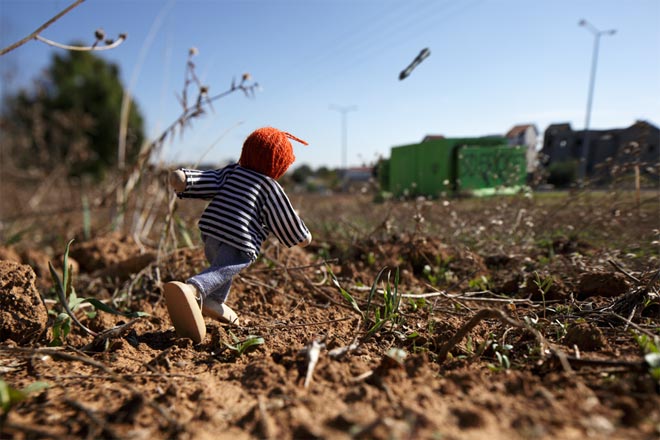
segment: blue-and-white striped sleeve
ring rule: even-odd
[[[265,209],[266,217],[266,224],[269,228],[282,243],[289,247],[294,246],[305,240],[309,233],[304,223],[295,212],[288,198],[282,189],[276,181],[272,180],[267,182],[268,188],[269,201],[266,205]]]
[[[217,192],[220,186],[223,170],[205,170],[205,171],[186,169],[182,169],[182,170],[186,176],[186,190],[178,195],[181,197],[188,198],[212,198]]]

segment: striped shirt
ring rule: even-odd
[[[309,230],[294,210],[289,199],[280,185],[272,178],[242,167],[237,164],[232,164],[221,169],[204,171],[188,169],[182,169],[186,176],[186,191],[177,194],[181,198],[199,198],[211,200],[201,217],[198,224],[202,233],[250,254],[254,260],[259,253],[262,244],[271,231],[284,246],[291,247],[307,240],[310,235]]]

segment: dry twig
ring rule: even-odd
[[[40,26],[30,34],[18,41],[0,50],[0,56],[4,55],[25,44],[31,40],[37,40],[49,45],[67,50],[82,51],[96,51],[113,49],[125,41],[127,34],[120,34],[116,41],[106,40],[105,45],[99,47],[98,43],[105,39],[105,34],[100,29],[95,32],[96,42],[90,46],[74,46],[62,44],[45,38],[39,35],[48,27],[86,0],[76,0],[76,1]]]
[[[632,281],[638,284],[641,283],[639,279],[628,272],[617,262],[613,260],[608,260],[609,263],[618,271],[624,275]]]
[[[305,378],[304,383],[304,387],[308,388],[311,381],[314,370],[318,361],[321,349],[325,347],[325,344],[321,343],[315,339],[303,350],[306,356],[307,362],[307,369]]]
[[[126,155],[125,151],[125,124],[122,124],[118,148],[119,166],[121,178],[108,188],[96,202],[97,205],[106,205],[114,193],[117,208],[116,221],[118,227],[124,220],[124,216],[130,195],[137,186],[143,175],[145,168],[155,153],[161,149],[167,139],[172,139],[176,133],[182,134],[185,129],[190,127],[192,120],[206,114],[208,109],[213,110],[213,102],[241,90],[245,96],[251,97],[259,87],[259,83],[251,82],[251,76],[247,73],[243,74],[239,83],[233,80],[230,87],[226,90],[214,96],[209,95],[209,86],[202,84],[195,72],[195,65],[191,59],[199,52],[194,48],[190,48],[188,55],[184,84],[182,94],[178,97],[182,110],[180,115],[153,140],[142,144],[136,158],[130,167],[125,167],[123,162]],[[172,226],[176,197],[172,194],[168,207],[168,216],[166,234],[162,236],[159,245],[159,254],[171,237],[176,241]],[[197,86],[197,95],[192,104],[188,102],[188,90],[191,85]]]
[[[130,331],[130,329],[142,318],[135,318],[127,323],[110,328],[94,335],[95,337],[92,342],[83,347],[82,351],[99,351],[99,349],[103,349],[111,339],[115,339],[123,336]]]
[[[259,423],[262,431],[263,439],[271,439],[276,438],[276,426],[272,418],[268,413],[264,396],[259,394],[258,399],[257,408],[259,412]]]
[[[502,323],[530,331],[534,335],[541,346],[541,353],[545,354],[548,349],[552,354],[558,358],[562,366],[567,373],[572,373],[572,369],[567,359],[567,355],[549,343],[546,339],[537,329],[513,319],[500,310],[492,309],[481,309],[448,340],[440,349],[438,353],[438,361],[441,363],[445,361],[449,351],[457,345],[467,334],[472,329],[482,320],[494,318],[500,320]]]

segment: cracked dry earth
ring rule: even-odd
[[[0,248],[0,377],[15,391],[41,381],[48,386],[28,393],[1,414],[2,438],[240,439],[244,438],[485,439],[657,439],[660,434],[660,383],[645,360],[639,337],[659,337],[658,257],[633,257],[610,247],[568,237],[541,242],[505,232],[497,247],[493,218],[513,212],[535,213],[529,202],[508,201],[504,210],[494,207],[463,214],[438,203],[391,202],[381,205],[341,198],[325,205],[319,200],[295,200],[315,235],[315,243],[308,248],[285,249],[269,241],[261,258],[236,279],[228,303],[241,315],[241,327],[230,327],[207,319],[207,336],[200,345],[175,336],[161,296],[163,282],[183,279],[204,267],[203,251],[198,246],[162,253],[141,247],[125,236],[106,234],[72,244],[73,284],[79,296],[112,300],[119,309],[149,313],[145,317],[129,318],[102,312],[91,318],[89,304],[76,311],[81,323],[100,336],[87,335],[75,322],[63,346],[51,347],[54,317],[48,310],[59,310],[44,261],[61,261],[61,255],[36,255],[18,247]],[[657,221],[644,217],[613,225],[610,220],[590,227],[632,231],[647,240]],[[335,211],[356,222],[346,234],[322,223]],[[363,227],[357,223],[365,204],[381,226]],[[401,295],[395,315],[388,316],[385,307],[387,291]],[[470,243],[450,239],[458,229],[478,239]],[[263,343],[239,351],[241,343],[261,336]],[[528,221],[540,228],[547,211]],[[415,213],[441,228],[423,226]],[[376,313],[389,319],[376,329]],[[369,301],[371,286],[378,287]]]

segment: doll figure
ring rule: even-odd
[[[286,247],[310,245],[312,238],[311,233],[293,208],[286,194],[277,181],[295,160],[290,138],[307,146],[305,141],[272,127],[265,127],[256,130],[245,139],[239,162],[220,169],[204,171],[188,169],[178,169],[169,174],[170,186],[176,191],[179,198],[198,198],[210,200],[198,223],[204,245],[205,255],[210,265],[207,269],[183,282],[169,282],[164,285],[164,294],[168,312],[178,335],[191,338],[195,343],[202,342],[206,332],[203,316],[238,325],[238,316],[225,302],[229,293],[233,277],[254,262],[265,239],[271,232]]]

